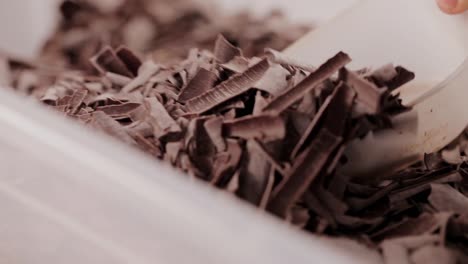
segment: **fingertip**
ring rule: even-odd
[[[444,12],[448,14],[459,14],[465,12],[468,8],[468,0],[437,0],[437,3],[440,9]]]
[[[446,13],[451,14],[452,14],[456,11],[458,4],[458,0],[437,0],[437,3],[440,9]]]

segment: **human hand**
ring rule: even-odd
[[[462,13],[468,10],[468,0],[437,0],[437,2],[440,8],[445,12],[449,14],[457,14]]]

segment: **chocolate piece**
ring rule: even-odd
[[[85,89],[79,89],[78,91],[77,89],[71,97],[69,102],[68,103],[69,113],[73,115],[74,114],[77,112],[83,103],[84,100],[88,93],[89,92]]]
[[[111,47],[106,47],[99,53],[91,59],[91,61],[95,68],[102,73],[110,72],[118,74],[129,77],[133,77],[134,76],[116,54]]]
[[[261,154],[265,156],[265,157],[268,161],[273,166],[275,170],[283,176],[287,174],[287,170],[291,168],[289,163],[284,163],[278,159],[277,155],[277,152],[280,152],[281,146],[281,145],[277,143],[281,141],[275,141],[265,144],[270,144],[268,148],[260,141],[257,139],[253,141],[252,140],[252,144],[256,145],[256,147]],[[274,154],[270,153],[273,149],[276,153]]]
[[[162,104],[155,98],[146,98],[145,101],[146,106],[149,111],[150,115],[150,123],[153,127],[155,136],[159,138],[172,134],[177,134],[182,131],[179,125],[169,114]]]
[[[308,77],[296,86],[288,90],[279,96],[277,97],[264,108],[264,111],[270,111],[281,112],[296,102],[306,94],[323,82],[329,78],[336,72],[350,62],[351,60],[347,54],[343,53],[338,53],[337,55],[318,68],[315,72],[311,73]]]
[[[141,60],[130,50],[124,46],[120,46],[116,51],[117,56],[126,66],[132,73],[134,76],[138,76],[138,71],[142,64]]]
[[[223,125],[224,135],[230,137],[237,137],[245,139],[259,139],[263,141],[270,141],[282,139],[284,138],[286,133],[285,128],[284,120],[280,116],[268,115],[261,115],[257,116],[247,117],[226,122]]]
[[[218,37],[216,41],[214,50],[214,54],[218,61],[222,63],[226,63],[230,61],[234,58],[238,56],[242,56],[242,51],[238,48],[233,45],[227,40],[225,39],[223,35],[218,35]]]
[[[148,80],[160,70],[160,66],[151,61],[146,61],[140,68],[137,77],[134,79],[132,81],[122,88],[122,92],[126,93],[130,93],[131,92],[145,84]]]
[[[200,68],[196,75],[193,78],[184,89],[183,89],[178,97],[178,101],[183,103],[204,93],[211,89],[212,89],[218,78],[217,75],[210,71],[203,68]]]
[[[239,188],[237,193],[240,197],[253,204],[259,206],[264,198],[265,193],[272,190],[267,189],[270,179],[272,167],[267,158],[266,158],[253,140],[247,141],[246,150],[247,154],[244,158],[243,166],[240,170],[239,179]]]
[[[222,152],[226,151],[227,146],[225,140],[223,136],[223,119],[219,117],[218,117],[211,119],[207,120],[204,124],[205,129],[213,144],[216,148],[218,152]]]
[[[268,207],[270,211],[279,216],[285,217],[292,204],[302,196],[310,185],[318,175],[327,161],[332,151],[341,143],[342,138],[336,136],[324,129],[317,136],[316,140],[313,141],[304,156],[299,163],[293,167],[293,172],[284,183],[280,190],[272,199]]]
[[[185,109],[186,112],[192,114],[202,114],[223,103],[250,90],[255,83],[260,80],[265,73],[269,68],[269,63],[267,60],[263,60],[256,64],[243,73],[244,74],[237,75],[231,78],[212,89],[186,102]]]
[[[248,69],[249,67],[249,60],[243,57],[234,57],[233,59],[226,63],[220,65],[225,69],[231,71],[238,74],[241,73],[242,73]]]
[[[274,185],[275,177],[275,170],[271,169],[270,171],[270,175],[268,177],[264,190],[263,189],[263,194],[260,200],[260,202],[258,206],[261,209],[266,209],[267,205],[272,193]]]
[[[336,90],[330,102],[327,115],[324,122],[324,127],[318,132],[317,137],[313,140],[303,156],[298,158],[299,162],[293,165],[292,173],[282,184],[278,192],[273,198],[269,207],[272,212],[280,216],[285,216],[292,203],[298,199],[306,192],[307,188],[315,179],[323,169],[332,154],[343,140],[343,135],[346,123],[347,117],[354,102],[355,95],[354,91],[342,83]]]
[[[428,213],[424,213],[416,218],[412,218],[404,219],[397,224],[391,225],[384,229],[374,234],[373,233],[373,238],[379,241],[384,239],[402,238],[412,236],[417,236],[431,234],[435,232],[439,229],[446,225],[448,220],[452,215],[433,215]]]
[[[103,112],[99,111],[97,111],[93,113],[93,119],[92,121],[93,125],[107,133],[112,136],[128,144],[132,145],[136,145],[136,143],[128,134],[119,123],[107,115]]]
[[[342,69],[340,72],[340,79],[344,81],[348,85],[356,91],[357,95],[357,103],[362,104],[365,110],[365,114],[376,114],[380,112],[381,103],[385,90],[379,89],[377,86],[361,77],[357,74],[347,70],[348,69]]]
[[[150,154],[150,155],[154,157],[161,158],[162,156],[162,152],[159,146],[153,141],[149,140],[150,139],[143,137],[145,136],[140,134],[136,134],[132,136],[137,143],[139,148],[143,151]]]
[[[97,111],[101,111],[112,117],[116,118],[121,117],[131,117],[133,111],[135,111],[139,106],[140,108],[141,104],[135,103],[122,103],[124,104],[117,105],[113,105],[101,106],[96,108]]]
[[[411,81],[415,78],[415,74],[400,66],[398,66],[397,68],[396,66],[397,75],[396,77],[386,83],[386,85],[388,89],[393,90]]]
[[[114,85],[120,86],[122,87],[127,85],[133,80],[130,78],[125,76],[110,72],[106,72],[105,75]]]
[[[226,186],[226,182],[231,182],[232,178],[236,176],[237,185],[235,189],[237,191],[239,183],[239,175],[235,176],[238,167],[241,161],[243,153],[243,150],[241,146],[238,141],[231,139],[227,139],[227,148],[225,152],[218,152],[214,158],[213,171],[211,182],[213,185],[221,187]]]

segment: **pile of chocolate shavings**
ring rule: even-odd
[[[75,69],[88,70],[92,69],[88,59],[107,45],[115,47],[123,44],[137,53],[149,54],[157,61],[163,63],[181,62],[191,48],[211,49],[217,35],[221,33],[238,46],[242,48],[246,56],[254,56],[262,54],[264,49],[268,47],[278,50],[282,50],[310,30],[310,27],[292,24],[285,19],[281,13],[276,11],[261,19],[257,18],[246,13],[239,13],[231,15],[226,14],[211,1],[205,0],[116,0],[112,1],[96,0],[65,0],[61,6],[61,21],[56,31],[44,48],[42,60],[54,65],[61,64]]]
[[[0,83],[37,99],[57,111],[86,125],[102,131],[159,159],[166,161],[185,173],[226,191],[307,231],[322,235],[351,238],[381,252],[386,263],[468,263],[464,252],[467,248],[468,220],[467,175],[468,132],[439,153],[428,154],[422,162],[384,179],[376,175],[374,182],[351,178],[336,169],[345,163],[344,150],[349,142],[372,131],[391,128],[391,118],[407,110],[391,92],[412,79],[414,75],[403,68],[386,65],[379,69],[352,71],[345,67],[351,60],[345,53],[339,53],[317,69],[286,58],[273,48],[259,55],[257,48],[276,42],[276,37],[259,37],[261,30],[255,29],[249,37],[233,43],[233,35],[244,33],[249,21],[236,34],[228,34],[230,42],[223,35],[216,38],[214,52],[197,48],[186,51],[189,44],[201,47],[212,46],[212,35],[201,41],[190,34],[188,44],[172,49],[181,39],[166,32],[167,42],[163,46],[157,36],[137,47],[138,51],[155,51],[168,57],[157,55],[146,61],[124,46],[115,49],[104,45],[122,42],[134,47],[124,38],[120,29],[110,28],[115,21],[125,23],[143,14],[151,19],[153,27],[159,20],[124,1],[111,10],[93,5],[93,1],[67,1],[61,6],[66,18],[54,38],[49,42],[44,57],[58,61],[74,70],[15,60],[0,56]],[[190,25],[194,21],[191,17],[174,19]],[[266,41],[250,45],[257,37]],[[165,24],[169,30],[176,22]],[[105,18],[100,15],[104,12],[111,15]],[[152,2],[173,5],[163,1]],[[261,22],[254,28],[262,28]],[[247,52],[238,46],[247,47]]]

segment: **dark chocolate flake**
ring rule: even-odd
[[[249,60],[243,57],[234,57],[233,59],[226,63],[220,65],[223,67],[223,68],[237,74],[243,73],[245,71],[249,68]]]
[[[222,152],[226,150],[227,146],[226,141],[222,134],[223,126],[223,119],[220,117],[216,117],[206,121],[204,124],[205,129],[213,144],[216,148],[218,152]]]
[[[313,182],[325,165],[331,154],[339,145],[342,141],[341,137],[335,135],[326,129],[322,129],[319,133],[316,138],[307,149],[303,158],[293,166],[292,173],[282,184],[278,192],[271,200],[268,207],[269,211],[279,216],[284,217],[295,201],[297,201],[306,191],[309,185]]]
[[[226,63],[230,61],[237,56],[242,56],[242,51],[238,48],[231,44],[224,36],[220,35],[218,35],[215,45],[214,52],[214,54],[217,59],[220,63]]]
[[[91,60],[91,62],[95,68],[103,74],[105,74],[107,71],[129,77],[135,77],[132,73],[120,59],[112,48],[108,46],[95,56]]]
[[[158,72],[160,71],[161,67],[153,62],[151,61],[147,61],[139,69],[137,77],[135,78],[129,83],[124,87],[122,88],[122,92],[127,93],[129,93],[142,86],[154,75]]]
[[[353,89],[357,92],[357,103],[362,104],[366,111],[364,114],[376,114],[380,113],[380,109],[382,100],[385,90],[379,88],[375,85],[357,74],[344,68],[340,72],[340,79],[342,80]]]
[[[89,92],[85,89],[78,89],[80,90],[76,90],[70,99],[69,104],[68,102],[69,113],[73,115],[73,114],[77,113],[77,112],[82,105],[84,100],[88,93]]]
[[[206,92],[211,89],[212,89],[218,78],[216,74],[210,71],[203,68],[200,68],[196,75],[193,78],[184,89],[183,88],[177,100],[183,103]]]
[[[120,117],[124,116],[127,117],[131,117],[132,112],[136,110],[137,108],[141,106],[141,104],[137,103],[123,103],[125,104],[115,105],[109,105],[95,108],[97,109],[95,110],[101,111],[112,117]]]
[[[92,120],[93,125],[107,133],[112,136],[128,144],[132,145],[136,145],[135,141],[125,130],[119,123],[103,112],[99,111],[93,113],[93,122]]]
[[[151,119],[151,123],[153,127],[155,136],[159,138],[170,135],[182,133],[182,130],[179,125],[169,114],[161,103],[155,98],[146,98],[145,101],[146,106],[149,111]]]
[[[228,139],[226,145],[227,147],[225,152],[218,152],[214,159],[213,169],[213,173],[211,183],[219,187],[226,186],[228,182],[230,182],[236,173],[238,167],[241,161],[242,157],[243,151],[238,141],[232,139]]]
[[[411,81],[415,78],[415,74],[412,72],[400,66],[398,66],[397,68],[396,66],[397,75],[391,80],[387,82],[386,81],[386,85],[390,91],[400,87],[405,84]]]
[[[258,116],[250,116],[223,123],[223,131],[225,136],[230,137],[237,137],[245,139],[259,139],[263,141],[270,141],[282,139],[286,136],[286,130],[284,121],[281,116],[269,115],[260,115]]]
[[[283,111],[289,107],[303,97],[304,95],[312,90],[329,78],[340,69],[350,62],[351,60],[347,54],[340,52],[312,73],[305,79],[296,86],[293,87],[283,93],[277,97],[264,108],[264,111],[273,111],[278,113]]]
[[[238,195],[242,198],[257,206],[260,204],[269,184],[272,166],[267,157],[266,158],[253,140],[249,140],[246,147],[247,151],[241,170],[240,169]]]
[[[243,73],[235,76],[231,78],[212,89],[186,102],[185,109],[187,113],[196,114],[202,114],[227,101],[246,92],[252,88],[254,84],[260,80],[269,68],[269,64],[268,60],[263,60],[256,64]]]
[[[142,62],[136,54],[131,51],[131,50],[124,46],[120,46],[116,51],[117,56],[126,66],[132,73],[135,77],[136,76],[138,75],[138,71],[142,64]]]

